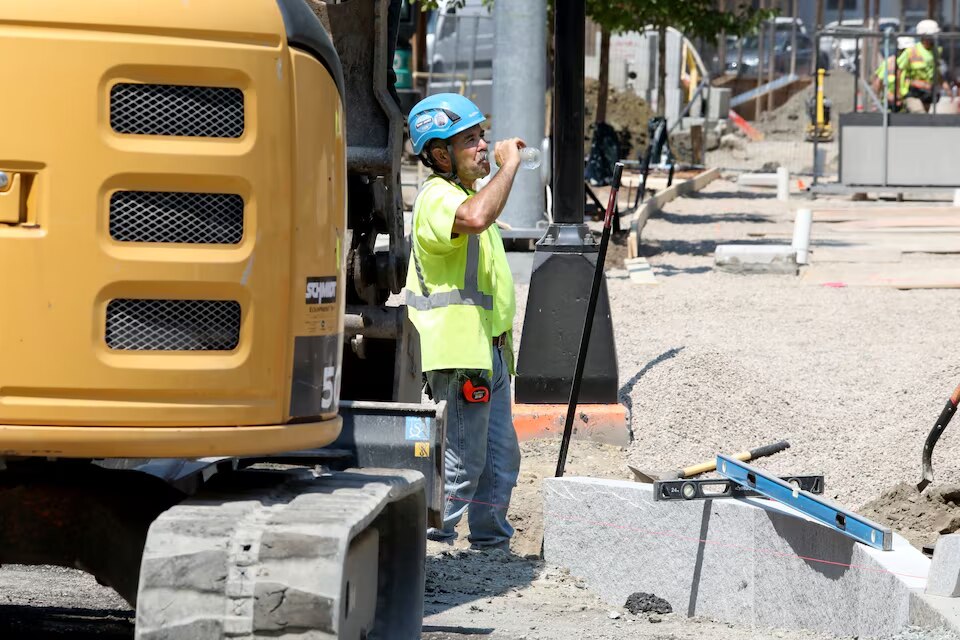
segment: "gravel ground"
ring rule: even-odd
[[[762,463],[774,472],[823,472],[826,477],[827,495],[849,508],[859,507],[899,481],[918,481],[923,440],[960,375],[960,364],[951,348],[960,309],[960,290],[901,291],[882,288],[831,288],[807,286],[792,276],[739,276],[712,271],[712,252],[717,244],[789,228],[793,209],[769,196],[739,197],[733,184],[719,180],[708,187],[702,196],[674,201],[644,229],[644,249],[660,280],[660,286],[639,288],[623,280],[608,283],[615,315],[622,399],[631,409],[635,441],[627,457],[639,467],[673,468],[708,458],[720,451],[735,451],[787,438],[792,448]],[[947,432],[936,451],[938,481],[960,481],[960,439]]]

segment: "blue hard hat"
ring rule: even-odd
[[[443,93],[430,96],[420,101],[412,108],[408,117],[408,126],[414,154],[420,154],[426,142],[433,139],[447,139],[484,121],[485,117],[477,106],[470,100],[458,94],[450,93]]]

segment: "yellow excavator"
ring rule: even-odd
[[[386,303],[404,281],[407,254],[398,189],[403,117],[388,91],[388,0],[329,3],[312,0],[6,0],[0,7],[0,59],[5,61],[0,116],[0,557],[0,564],[52,564],[84,569],[136,607],[136,638],[418,638],[421,624],[425,527],[440,507],[444,407],[421,403],[416,340],[400,308]]]

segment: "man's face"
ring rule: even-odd
[[[933,50],[934,46],[934,39],[928,36],[926,36],[921,39],[921,44],[928,50]]]
[[[456,164],[457,171],[460,178],[464,183],[469,184],[490,174],[490,162],[487,156],[488,145],[484,137],[484,132],[480,125],[476,125],[452,137],[451,142]]]

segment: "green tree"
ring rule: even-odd
[[[586,0],[586,12],[600,27],[603,33],[621,33],[627,31],[643,31],[649,28],[658,33],[658,78],[657,115],[664,115],[665,106],[666,52],[666,36],[668,27],[673,27],[690,39],[701,38],[709,42],[716,42],[721,33],[729,35],[741,36],[756,30],[761,22],[775,15],[775,11],[757,9],[746,3],[740,3],[735,9],[719,10],[713,0]],[[606,88],[602,81],[598,96],[597,115],[606,114]],[[608,53],[601,50],[601,81],[609,76],[603,67],[608,61]],[[609,36],[602,38],[602,43],[609,47]]]
[[[630,31],[642,31],[651,28],[657,32],[659,49],[657,109],[659,115],[663,115],[665,107],[666,51],[666,29],[672,26],[691,39],[700,37],[709,42],[715,42],[721,33],[739,36],[755,31],[761,22],[775,15],[777,11],[756,9],[746,2],[740,2],[734,9],[724,10],[717,9],[715,0],[586,0],[585,12],[601,29],[601,45],[598,96],[596,108],[596,123],[605,121],[608,91],[610,35]],[[438,0],[410,0],[424,11],[438,8]],[[461,8],[466,0],[457,0],[452,6]],[[483,0],[488,9],[495,0]],[[552,11],[554,2],[549,3]]]

